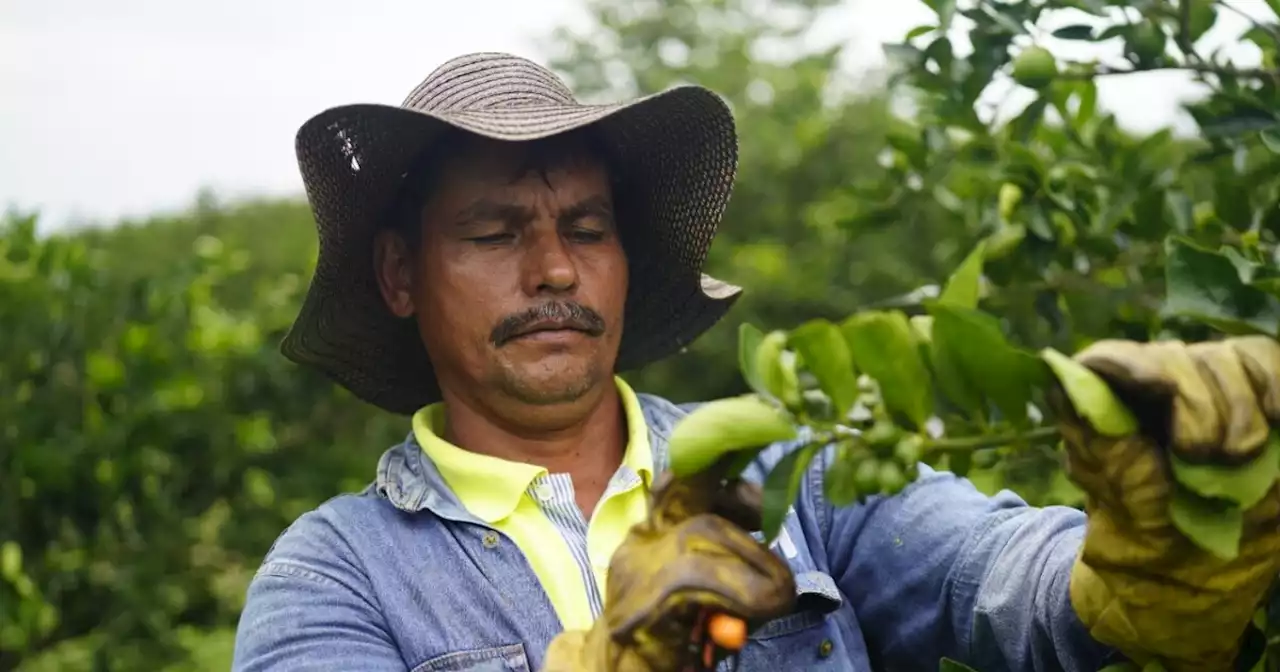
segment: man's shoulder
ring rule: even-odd
[[[393,521],[393,508],[370,487],[361,491],[337,495],[298,516],[278,536],[264,558],[264,564],[281,563],[306,563],[321,558],[354,554],[361,546],[369,530],[381,528]]]

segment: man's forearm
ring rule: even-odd
[[[874,498],[863,506],[833,507],[815,500],[814,506],[826,506],[830,524],[826,540],[832,572],[844,593],[852,599],[874,660],[888,668],[914,669],[935,665],[943,655],[967,662],[980,670],[1059,670],[1096,672],[1114,654],[1093,640],[1074,612],[1069,598],[1070,573],[1083,536],[1085,515],[1068,507],[1034,508],[1009,491],[989,497],[955,475],[923,468],[920,479],[895,497]]]
[[[1085,515],[1077,510],[1065,507],[1023,507],[1008,510],[988,527],[974,545],[961,570],[960,580],[972,584],[973,598],[970,652],[975,667],[980,670],[1018,669],[1093,672],[1119,658],[1117,653],[1093,640],[1072,607],[1069,595],[1070,575],[1083,538]]]

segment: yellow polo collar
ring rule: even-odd
[[[445,424],[444,403],[436,403],[419,410],[412,418],[413,431],[416,439],[460,501],[470,512],[489,524],[505,519],[514,512],[522,496],[535,479],[548,473],[545,468],[531,464],[511,461],[462,449],[440,437]],[[628,467],[642,478],[648,487],[652,483],[653,461],[646,422],[636,393],[619,377],[614,378],[623,406],[628,429],[628,441],[622,464]]]

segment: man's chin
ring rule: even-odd
[[[603,378],[593,367],[583,366],[581,362],[561,361],[563,362],[541,362],[532,370],[512,371],[504,386],[509,394],[525,403],[546,406],[564,404],[575,402],[588,395],[601,384]]]

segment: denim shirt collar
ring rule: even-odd
[[[483,521],[466,510],[445,482],[439,472],[410,431],[405,440],[384,452],[378,463],[376,479],[372,486],[378,495],[385,498],[396,508],[414,514],[426,510],[444,519],[484,525]],[[654,474],[660,473],[667,468],[669,436],[672,426],[690,410],[651,394],[638,393],[637,397],[645,417],[654,461]]]

